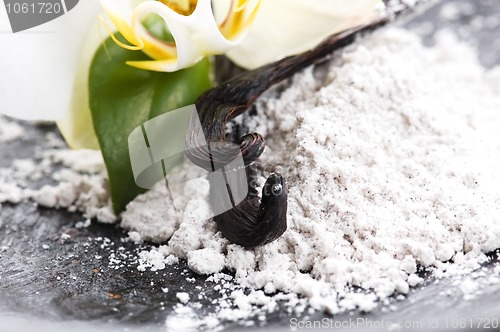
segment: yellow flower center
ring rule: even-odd
[[[119,46],[129,50],[141,50],[151,58],[151,60],[139,61],[129,61],[128,64],[137,68],[160,71],[173,71],[188,67],[206,56],[223,53],[235,45],[253,22],[263,0],[172,0],[140,1],[136,3],[130,3],[132,11],[132,17],[123,17],[117,4],[121,1],[133,1],[131,0],[101,0],[110,19],[127,42],[120,41],[108,27],[104,19],[102,20],[111,37]]]
[[[226,19],[220,25],[220,30],[224,37],[230,40],[234,40],[252,24],[260,6],[262,0],[231,0],[231,8],[228,13]]]
[[[219,26],[221,32],[225,38],[232,40],[236,39],[242,32],[246,30],[253,21],[260,5],[261,0],[230,0],[230,6],[225,18]],[[198,0],[157,0],[164,4],[176,12],[181,15],[188,16],[192,14],[197,6]]]
[[[198,1],[196,0],[158,0],[173,10],[182,15],[187,16],[191,15],[194,11],[196,7]]]

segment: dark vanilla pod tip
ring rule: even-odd
[[[253,191],[249,192],[247,198],[231,210],[214,217],[219,229],[224,236],[233,243],[240,245],[246,248],[252,248],[269,243],[279,238],[287,230],[287,202],[288,188],[286,180],[279,173],[273,173],[268,178],[262,189],[262,198],[259,204],[259,198]]]
[[[262,189],[262,199],[271,199],[275,198],[280,197],[287,194],[288,188],[286,179],[282,177],[279,173],[272,173],[268,178]]]

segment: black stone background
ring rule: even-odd
[[[26,202],[18,205],[2,204],[0,211],[0,247],[9,246],[6,250],[0,252],[0,331],[86,331],[93,330],[108,331],[164,331],[166,318],[178,302],[174,293],[181,291],[197,294],[196,286],[201,286],[207,295],[199,315],[216,310],[210,300],[219,296],[212,288],[215,284],[191,272],[184,261],[157,272],[138,272],[133,255],[126,259],[131,266],[115,270],[108,268],[109,255],[123,245],[125,252],[133,253],[153,246],[149,244],[138,245],[121,241],[127,235],[116,226],[93,223],[87,228],[75,228],[75,224],[84,219],[80,214],[39,207],[32,203]],[[400,321],[418,320],[426,323],[441,318],[439,330],[446,330],[445,320],[457,318],[473,319],[487,317],[500,319],[500,284],[483,288],[484,295],[466,302],[458,290],[450,286],[451,280],[444,279],[437,282],[424,271],[419,271],[426,281],[409,293],[404,300],[391,299],[394,311],[383,305],[368,315],[355,311],[331,317],[322,313],[315,313],[306,319],[319,321],[324,318],[347,322],[360,318],[376,321]],[[438,27],[448,27],[457,33],[461,38],[479,47],[481,64],[488,67],[500,64],[500,27],[491,20],[486,26],[481,26],[478,17],[500,18],[500,0],[449,0],[430,7],[401,23],[421,33],[430,44],[434,30],[429,22]],[[0,167],[8,167],[13,159],[32,157],[36,144],[43,145],[43,137],[48,132],[56,132],[55,126],[23,124],[28,132],[28,139],[0,144]],[[230,331],[244,329],[289,330],[291,316],[282,308],[267,316],[263,326],[254,318],[257,327],[246,328],[236,323],[223,322],[224,329]],[[443,3],[467,3],[470,9],[451,21],[444,20],[439,14]],[[490,254],[491,261],[484,265],[486,276],[493,274],[492,266],[499,262],[499,251]],[[62,243],[59,236],[64,233],[70,234],[71,238]],[[450,296],[439,296],[439,292],[455,289]],[[105,247],[99,237],[111,239],[111,243]],[[171,291],[163,293],[161,287],[168,287]],[[43,249],[42,245],[49,245],[49,249]],[[431,330],[424,325],[423,330]]]

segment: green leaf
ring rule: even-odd
[[[150,119],[169,111],[194,103],[198,97],[212,85],[210,74],[211,67],[210,62],[206,59],[189,68],[171,73],[162,73],[136,69],[125,64],[126,61],[140,61],[149,59],[143,52],[127,50],[120,48],[109,37],[97,51],[90,68],[89,79],[89,101],[94,128],[97,136],[108,172],[110,188],[114,211],[118,213],[124,210],[127,203],[146,190],[137,186],[134,180],[130,160],[128,146],[128,136],[134,129]]]

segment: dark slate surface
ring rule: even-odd
[[[165,330],[165,320],[178,302],[175,296],[176,291],[199,292],[195,287],[199,286],[207,293],[207,299],[201,301],[203,307],[197,311],[200,316],[216,309],[210,300],[220,295],[213,288],[214,284],[191,272],[183,261],[158,272],[141,272],[137,271],[136,252],[152,247],[149,243],[139,246],[122,240],[127,236],[116,226],[93,223],[87,228],[75,228],[76,223],[83,220],[81,215],[58,210],[41,208],[32,203],[24,203],[17,205],[3,204],[0,213],[0,247],[9,247],[0,253],[0,331],[66,331],[111,330],[148,331]],[[500,319],[500,284],[484,287],[482,295],[466,302],[449,280],[444,279],[436,283],[424,270],[420,272],[426,281],[403,299],[390,299],[393,307],[382,306],[370,314],[352,312],[332,317],[322,313],[314,313],[306,319],[323,323],[341,330],[334,322],[344,322],[344,327],[358,319],[368,319],[375,323],[391,321],[416,322],[414,328],[422,330],[444,330],[462,322],[470,331],[472,326],[486,327],[487,320],[480,322],[480,318]],[[444,2],[465,3],[468,9],[451,21],[444,21],[440,14],[442,3],[406,21],[407,26],[420,32],[430,43],[432,32],[430,22],[440,27],[447,27],[457,32],[460,37],[478,47],[482,64],[489,68],[500,63],[500,26],[493,24],[495,19],[500,20],[500,0],[453,0]],[[28,139],[0,145],[0,167],[8,167],[12,159],[32,157],[35,144],[40,144],[46,132],[57,130],[52,126],[27,126]],[[268,316],[266,325],[260,329],[289,329],[291,317],[282,307]],[[111,252],[120,252],[119,247],[128,256],[123,259],[126,266],[116,269],[109,267]],[[493,274],[492,266],[499,261],[499,252],[490,254],[491,261],[484,265],[485,278]],[[225,330],[249,329],[234,323],[223,323]],[[481,26],[478,16],[490,16],[489,24]],[[65,233],[71,237],[62,242],[60,236]],[[449,296],[438,295],[444,291],[451,291]],[[171,289],[167,294],[160,290],[164,287]],[[188,277],[195,281],[186,281]]]

